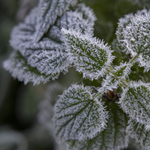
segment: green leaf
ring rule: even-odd
[[[121,106],[125,113],[129,114],[130,117],[138,122],[142,124],[150,125],[150,92],[150,85],[145,83],[139,82],[130,82],[130,84],[128,86],[123,92],[121,96],[120,102],[119,102]]]
[[[141,143],[140,144],[144,149],[145,150],[149,150],[150,148],[150,131],[147,131],[145,125],[143,125],[139,123],[134,120],[130,119],[128,123],[127,132],[131,137],[135,139],[137,143]]]
[[[24,22],[20,24],[13,28],[11,35],[10,43],[13,48],[21,53],[25,60],[27,60],[27,64],[33,67],[37,68],[38,71],[42,74],[44,74],[52,78],[50,79],[52,80],[56,80],[59,76],[60,72],[66,73],[68,70],[69,65],[70,67],[70,63],[68,60],[68,53],[62,41],[62,37],[61,28],[72,29],[77,29],[84,33],[84,32],[88,32],[90,34],[94,33],[93,32],[93,27],[95,18],[94,14],[91,9],[82,4],[80,4],[75,7],[73,11],[66,11],[62,16],[57,18],[54,24],[50,27],[48,31],[41,40],[37,43],[35,41],[35,35],[37,30],[38,22],[38,16],[39,8],[37,8],[33,9],[29,15],[25,18]]]
[[[94,79],[98,79],[99,77],[104,75],[106,71],[106,67],[108,67],[111,63],[114,57],[112,56],[112,52],[110,49],[104,42],[92,37],[91,36],[87,34],[83,34],[74,30],[69,30],[63,29],[62,31],[64,35],[64,40],[63,38],[66,47],[69,52],[70,60],[74,65],[75,66],[77,71],[83,73],[83,77],[86,77],[92,80]]]
[[[95,99],[88,88],[83,86],[84,85],[78,85],[74,84],[71,86],[61,95],[54,108],[54,112],[55,112],[53,121],[54,123],[56,136],[60,139],[64,141],[69,140],[82,140],[88,138],[93,138],[96,134],[100,132],[105,128],[107,120],[107,112],[101,102],[101,101],[96,98]]]
[[[127,117],[125,113],[118,107],[116,103],[109,103],[108,110],[109,108],[109,118],[107,123],[107,127],[102,132],[97,134],[94,138],[82,141],[75,140],[71,141],[71,140],[67,142],[69,150],[119,150],[128,146],[128,136],[126,133]]]
[[[45,74],[41,74],[35,67],[31,67],[31,66],[27,64],[27,60],[18,52],[14,51],[8,59],[4,61],[3,65],[4,69],[8,70],[14,78],[18,78],[18,80],[23,81],[24,81],[24,84],[27,84],[29,82],[33,82],[34,85],[40,84],[41,82],[45,83],[49,81],[50,80],[50,76],[46,76]],[[57,76],[57,74],[53,75],[56,76]]]
[[[150,18],[150,11],[147,11],[146,9],[142,9],[144,10],[139,11],[134,15],[130,14],[126,16],[125,17],[125,18],[118,20],[120,21],[119,24],[117,32],[116,31],[118,42],[127,54],[131,54],[132,56],[133,57],[137,55],[139,55],[138,59],[137,59],[140,65],[141,66],[145,67],[145,70],[143,71],[148,71],[150,68],[150,43],[149,45],[150,37],[150,29],[149,31],[150,26],[149,22]]]

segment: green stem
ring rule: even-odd
[[[137,59],[139,55],[137,54],[136,56],[131,59],[128,63],[131,64],[135,61],[133,60],[136,60],[136,57]]]
[[[110,74],[110,73],[115,76],[116,79],[120,79],[119,78],[116,73],[113,67],[111,66],[109,66],[106,68],[107,72],[106,72],[109,76]],[[138,57],[140,55],[137,55],[131,59],[128,63],[127,66],[128,66],[132,67],[135,62],[134,62]],[[127,87],[128,86],[128,82],[122,79],[122,81],[121,79],[119,84],[121,88],[123,85],[123,87]],[[98,98],[101,94],[101,92],[97,93],[93,98],[93,101],[97,96]]]
[[[101,92],[97,93],[93,98],[93,100],[97,97],[101,95]]]

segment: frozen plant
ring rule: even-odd
[[[16,50],[11,54],[10,58],[5,61],[3,67],[11,73],[13,77],[17,78],[25,83],[32,82],[35,84],[44,83],[58,78],[61,72],[66,73],[69,67],[75,67],[76,71],[82,74],[84,79],[93,80],[97,81],[98,85],[87,85],[84,81],[80,83],[74,83],[60,95],[57,101],[51,97],[42,104],[46,107],[42,108],[39,115],[40,122],[51,129],[55,128],[55,133],[57,142],[65,142],[68,150],[119,150],[128,147],[129,137],[135,138],[137,143],[140,143],[143,149],[148,150],[150,146],[149,142],[150,134],[150,84],[143,75],[150,70],[150,22],[150,11],[144,9],[134,14],[129,14],[119,20],[118,27],[116,33],[116,42],[114,48],[126,53],[129,57],[129,61],[121,62],[119,66],[114,66],[113,61],[115,59],[112,48],[104,40],[100,40],[94,37],[94,22],[96,18],[92,10],[76,0],[40,0],[38,7],[34,8],[26,18],[25,21],[14,28],[11,35],[10,44]],[[136,65],[144,68],[142,73],[143,77],[140,81],[136,80],[133,81],[131,77],[133,71],[132,68]],[[138,72],[135,73],[138,77]]]

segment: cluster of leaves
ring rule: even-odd
[[[26,83],[30,81],[35,84],[44,83],[58,78],[60,72],[67,72],[69,66],[75,67],[77,71],[83,75],[83,78],[87,78],[92,81],[95,80],[99,81],[102,76],[102,83],[97,87],[87,86],[83,83],[79,84],[72,84],[59,98],[57,102],[50,103],[46,102],[48,108],[53,119],[48,115],[43,120],[54,124],[57,141],[61,141],[66,142],[68,149],[77,150],[86,150],[90,149],[97,150],[119,150],[128,146],[129,136],[136,138],[136,140],[145,150],[149,150],[150,119],[150,84],[143,81],[131,81],[129,76],[132,71],[131,67],[136,63],[141,67],[144,67],[144,72],[148,72],[150,68],[150,47],[149,43],[150,39],[150,26],[149,22],[150,18],[150,12],[145,9],[137,12],[136,14],[129,14],[119,20],[118,27],[116,33],[116,48],[130,56],[131,58],[128,62],[122,63],[118,66],[113,66],[112,63],[115,57],[112,55],[113,51],[110,46],[103,41],[93,37],[93,26],[96,18],[92,10],[83,4],[77,4],[78,0],[40,0],[39,6],[33,10],[26,18],[24,22],[15,27],[12,32],[10,43],[15,50],[12,54],[9,59],[4,62],[4,68],[13,74],[11,75]]]

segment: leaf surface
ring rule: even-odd
[[[139,82],[140,83],[132,82],[128,85],[130,86],[124,90],[121,96],[120,102],[119,102],[123,110],[133,119],[142,124],[150,125],[150,92],[150,85],[145,83]]]
[[[78,32],[74,30],[69,30],[63,29],[62,31],[64,35],[64,39],[63,39],[68,51],[69,51],[70,60],[74,65],[75,66],[77,71],[83,73],[83,77],[86,77],[92,80],[94,79],[98,79],[99,77],[104,75],[106,71],[106,67],[108,67],[111,63],[114,57],[112,56],[112,52],[108,46],[102,41],[96,39],[86,34],[81,34],[81,32]]]
[[[77,4],[78,0],[40,0],[39,6],[40,10],[40,14],[39,14],[37,30],[36,35],[35,42],[38,42],[44,34],[45,33],[47,32],[50,26],[54,24],[57,18],[62,16],[64,13],[65,12],[69,9],[70,6],[75,6]]]
[[[102,131],[105,127],[107,120],[107,112],[101,102],[94,98],[88,89],[82,85],[77,85],[75,84],[70,87],[61,95],[54,108],[54,112],[55,112],[53,120],[56,131],[56,136],[60,139],[64,141],[77,139],[79,140],[89,138],[93,138],[96,134],[97,133]]]
[[[131,137],[135,139],[137,143],[141,143],[140,144],[143,148],[145,150],[149,150],[150,148],[150,141],[149,143],[150,137],[150,131],[146,130],[146,129],[145,125],[143,125],[139,123],[134,120],[130,119],[128,123],[127,132]]]
[[[40,73],[35,67],[30,67],[32,66],[28,65],[26,59],[18,52],[13,52],[9,58],[8,59],[4,61],[3,66],[5,69],[9,71],[14,78],[18,78],[19,81],[24,81],[25,85],[26,84],[29,82],[33,82],[34,85],[40,84],[41,82],[45,83],[49,81],[50,79],[50,77]]]
[[[105,129],[101,132],[97,134],[94,138],[82,141],[75,140],[71,141],[71,140],[67,142],[69,150],[119,150],[127,147],[128,145],[128,135],[126,134],[127,118],[126,114],[114,103],[113,103],[109,106],[109,118],[108,120],[106,129]]]

